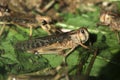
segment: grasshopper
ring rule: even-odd
[[[9,9],[8,4],[9,1],[7,0],[0,0],[0,16],[2,16],[9,15],[9,14],[11,11],[11,9]]]
[[[0,6],[0,24],[4,24],[3,25],[0,32],[0,36],[1,36],[4,30],[6,24],[12,24],[19,25],[25,27],[30,28],[30,34],[28,35],[32,36],[32,28],[35,28],[39,26],[44,30],[50,35],[53,34],[59,33],[63,32],[61,30],[56,28],[57,27],[51,26],[52,19],[50,17],[37,15],[27,14],[27,15],[24,13],[19,13],[14,11],[10,9],[7,1],[6,0],[2,0]]]
[[[15,50],[20,51],[20,50],[22,51],[26,51],[30,53],[45,54],[62,54],[65,58],[63,59],[64,61],[65,62],[68,55],[79,45],[81,45],[83,47],[88,49],[88,47],[84,45],[83,45],[89,38],[89,34],[87,29],[83,27],[82,28],[75,30],[70,31],[68,32],[64,32],[59,34],[44,36],[46,37],[41,37],[33,39],[20,42],[16,43],[15,48]],[[70,49],[69,51],[63,54],[64,51],[68,49]]]
[[[0,4],[0,16],[2,16],[9,15],[10,11],[11,10],[7,7],[9,6],[1,6]]]
[[[52,22],[51,18],[47,17],[47,16],[33,15],[27,15],[29,16],[25,15],[25,16],[21,14],[20,13],[18,17],[18,13],[17,15],[13,14],[14,15],[6,16],[0,16],[1,25],[2,24],[12,24],[19,25],[25,27],[30,28],[30,37],[32,34],[32,28],[35,28],[39,26],[44,30],[50,35],[56,33],[61,33],[61,31],[56,28],[55,27],[50,25],[51,21]],[[2,35],[2,30],[1,33]],[[23,16],[20,16],[21,15]]]
[[[7,7],[9,6],[5,4],[7,2],[4,0],[5,1],[2,0],[0,4],[0,17],[10,15],[11,10]],[[5,25],[4,23],[0,31],[0,37],[3,32],[5,27]]]
[[[30,24],[30,22],[33,23],[35,21],[33,20],[29,20],[28,18],[24,18],[24,19],[20,17],[12,16],[0,16],[0,24],[4,24],[3,25],[0,32],[2,34],[4,30],[6,24],[10,24],[23,25],[25,24],[28,25],[27,23],[29,22]],[[31,36],[31,31],[30,33]],[[31,26],[30,29],[31,30]]]
[[[120,30],[120,18],[119,14],[116,14],[112,12],[106,11],[108,12],[105,12],[101,13],[100,18],[100,23],[97,24],[98,26],[101,25],[109,26],[110,29],[116,33],[117,37],[117,38],[120,44],[119,32]]]

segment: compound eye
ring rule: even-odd
[[[81,30],[79,31],[84,34],[85,33],[83,29]]]
[[[43,25],[46,25],[47,23],[46,19],[45,21],[44,19],[42,22]]]
[[[5,9],[6,12],[10,12],[10,9],[6,8],[8,9]]]
[[[5,9],[6,12],[8,12],[8,9]]]

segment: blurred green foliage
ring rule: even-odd
[[[89,31],[92,35],[91,37],[91,41],[94,41],[93,44],[92,48],[94,49],[98,48],[99,50],[99,52],[96,59],[91,72],[89,76],[93,76],[103,80],[120,80],[120,75],[119,77],[120,71],[120,53],[120,46],[115,35],[109,28],[104,26],[96,27],[96,23],[99,22],[99,9],[96,8],[97,10],[93,12],[81,13],[73,14],[69,13],[61,14],[65,21],[61,23],[59,22],[55,25],[58,25],[64,28],[71,29],[75,29],[79,28],[83,26],[87,27]],[[11,25],[13,26],[6,26],[5,30],[3,34],[0,38],[0,48],[5,50],[5,54],[0,53],[0,80],[4,80],[6,78],[7,74],[14,74],[27,73],[36,71],[49,67],[55,67],[59,65],[62,61],[62,56],[56,55],[36,55],[24,52],[15,51],[14,48],[15,43],[22,40],[26,40],[29,39],[29,29],[23,28],[19,26]],[[67,63],[68,61],[69,69],[70,69],[76,66],[83,57],[85,57],[88,59],[85,64],[84,66],[83,73],[85,73],[86,68],[90,61],[90,59],[93,54],[93,52],[91,51],[87,51],[80,47],[78,47],[68,58]],[[36,37],[48,35],[45,32],[38,28],[33,30],[33,37]],[[77,70],[73,70],[70,74],[74,74],[76,71]],[[56,5],[55,7],[56,9],[60,6]]]

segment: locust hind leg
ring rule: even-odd
[[[57,73],[53,80],[60,80],[63,76],[65,79],[66,80],[70,80],[69,77],[68,68],[66,58],[67,60],[67,58],[70,54],[75,48],[74,46],[73,48],[71,48],[68,52],[64,54],[63,50],[62,52],[61,52],[64,56],[62,64],[60,66],[56,67],[56,72],[57,70],[58,74]],[[61,71],[62,71],[62,72],[61,73]]]
[[[63,63],[60,65],[65,68],[64,72],[65,70],[64,74],[65,73],[64,75],[66,80],[70,80],[69,77],[68,69],[67,64],[67,58],[70,54],[76,47],[71,48],[67,53],[66,52],[63,59]]]
[[[0,31],[0,36],[1,36],[5,28],[5,24],[4,23]]]
[[[80,42],[79,44],[84,48],[87,49],[91,49],[89,47],[85,45]]]
[[[71,80],[69,78],[68,71],[68,67],[67,66],[63,66],[61,65],[57,67],[56,70],[57,73],[52,80],[61,80],[61,78],[64,78],[66,80]]]
[[[67,53],[66,52],[63,59],[63,63],[65,63],[66,65],[67,61],[66,62],[67,58],[70,54],[76,47],[71,48]]]
[[[45,31],[50,35],[52,34],[50,31],[50,26],[45,25],[41,25],[41,28]]]

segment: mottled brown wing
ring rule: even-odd
[[[41,37],[34,39],[21,42],[17,43],[15,46],[16,49],[19,50],[24,50],[22,51],[26,50],[24,51],[34,49],[40,47],[44,47],[50,45],[51,45],[58,42],[58,43],[62,43],[65,39],[65,41],[68,40],[69,41],[71,39],[69,35],[69,33],[63,33],[61,34],[55,35],[51,35],[43,37]]]

